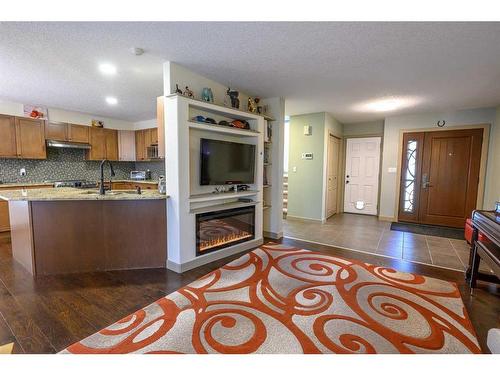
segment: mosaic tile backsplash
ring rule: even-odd
[[[11,159],[0,159],[0,181],[5,183],[12,182],[41,182],[46,181],[80,179],[95,181],[99,179],[99,161],[87,161],[84,159],[85,151],[76,149],[47,148],[47,160]],[[159,161],[155,162],[112,162],[116,175],[113,179],[128,179],[132,170],[145,170],[150,169],[152,173],[152,179],[157,180],[159,175],[165,175],[164,162]],[[20,176],[19,172],[21,168],[25,168],[27,173],[24,177]],[[105,173],[106,178],[109,178],[109,168],[106,166]]]

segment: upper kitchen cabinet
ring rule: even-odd
[[[81,143],[89,143],[90,131],[90,126],[79,125],[73,124],[68,124],[68,140],[72,142]]]
[[[113,129],[104,129],[105,130],[106,150],[106,159],[113,161],[117,161],[119,160],[118,137],[118,131]]]
[[[89,143],[89,139],[90,127],[81,125],[71,124],[60,122],[51,122],[47,124],[45,131],[46,138],[50,140],[61,141],[68,141],[78,143]]]
[[[143,130],[138,130],[136,131],[135,132],[135,143],[136,159],[137,161],[141,161],[146,160],[146,152],[145,139],[145,135]]]
[[[86,156],[86,160],[101,160],[105,159],[112,160],[118,160],[118,134],[117,130],[92,127],[90,129],[90,142],[91,148],[87,151]]]
[[[158,146],[158,158],[165,158],[165,127],[164,120],[165,122],[164,113],[164,98],[165,97],[161,96],[157,98],[157,127],[156,138]]]
[[[103,128],[98,128],[92,127],[90,130],[90,135],[89,139],[91,147],[86,154],[86,160],[102,160],[106,158],[106,136]]]
[[[0,115],[0,157],[9,158],[40,159],[46,159],[45,132],[45,121],[36,119],[17,117],[12,116]]]
[[[16,130],[15,117],[13,116],[0,115],[0,157],[5,158],[17,158],[16,134]]]
[[[27,118],[16,117],[15,121],[16,123],[16,140],[17,154],[19,158],[28,159],[46,159],[45,130],[45,121],[43,120]]]
[[[46,125],[45,129],[45,133],[46,139],[50,140],[61,141],[66,141],[67,139],[67,135],[68,131],[67,127],[67,123],[59,122],[50,122]]]

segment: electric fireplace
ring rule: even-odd
[[[255,238],[255,206],[238,208],[198,214],[196,216],[196,256],[201,255],[218,250],[240,243],[248,241]]]

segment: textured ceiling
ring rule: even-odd
[[[288,115],[327,110],[342,122],[366,121],[383,118],[385,114],[364,110],[360,104],[377,98],[399,96],[416,98],[415,104],[390,114],[458,109],[499,105],[500,98],[500,23],[209,23],[0,23],[0,97],[16,101],[82,111],[134,121],[155,117],[155,97],[162,93],[162,61],[174,61],[217,81],[263,97],[282,96],[286,97],[286,109]],[[119,68],[116,77],[104,77],[96,70],[99,62],[112,62]],[[110,108],[103,99],[107,94],[119,98],[119,105]],[[131,46],[143,47],[147,53],[138,57],[128,52]]]

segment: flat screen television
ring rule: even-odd
[[[256,150],[255,145],[209,139],[200,139],[201,158],[200,185],[254,184],[255,160],[255,154]]]

